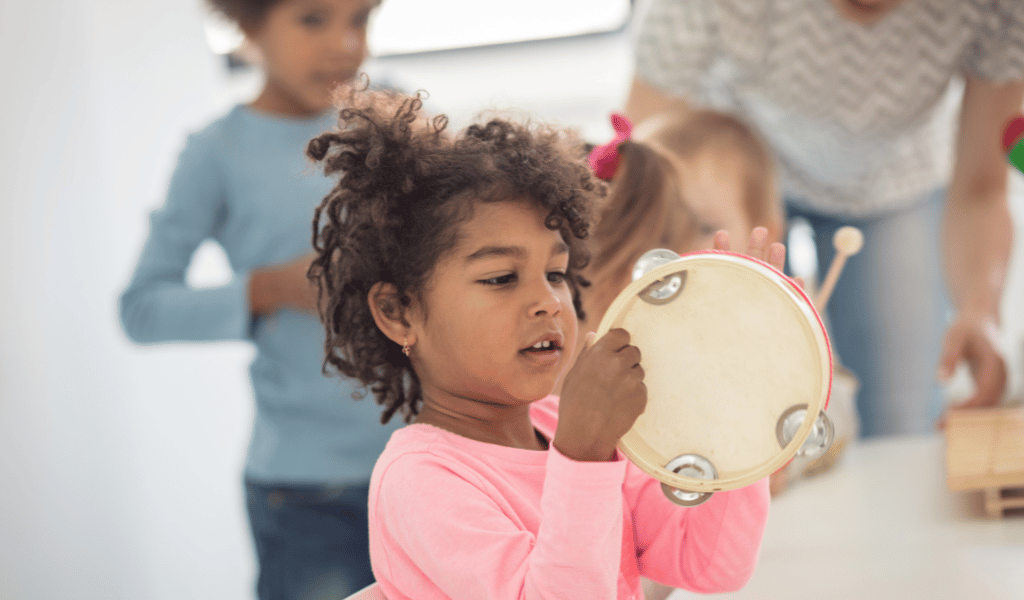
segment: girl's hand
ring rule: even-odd
[[[647,393],[639,348],[630,344],[630,335],[625,329],[613,329],[594,343],[595,333],[590,333],[575,364],[566,376],[559,407],[559,420],[553,443],[562,454],[576,461],[607,461],[613,459],[615,447],[619,440],[630,428],[646,407]]]
[[[311,262],[316,257],[316,253],[309,253],[288,263],[255,269],[251,275],[249,289],[250,309],[253,315],[265,315],[273,313],[283,308],[289,308],[317,315],[316,292],[306,275]]]
[[[778,242],[768,243],[768,230],[763,227],[756,227],[751,232],[746,254],[751,257],[767,263],[781,272],[784,268],[786,253],[786,249],[784,245]],[[714,237],[714,250],[730,251],[729,233],[725,230],[719,230]],[[798,287],[803,288],[805,283],[801,277],[792,278]]]

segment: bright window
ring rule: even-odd
[[[509,43],[580,35],[618,30],[626,24],[631,10],[632,0],[385,0],[374,16],[369,35],[369,45],[374,54],[380,56]]]

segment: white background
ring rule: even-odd
[[[252,353],[244,344],[133,346],[122,335],[116,317],[116,297],[128,279],[147,230],[146,213],[159,204],[183,137],[225,110],[254,83],[231,78],[205,46],[202,9],[196,0],[174,3],[151,0],[1,0],[0,5],[0,599],[251,599],[253,560],[244,513],[240,473],[252,412],[245,367]],[[629,34],[617,34],[391,58],[369,65],[411,87],[430,90],[432,106],[450,112],[457,126],[485,107],[511,106],[582,129],[587,138],[602,142],[609,132],[606,113],[623,105],[630,75]],[[1016,256],[1006,307],[1013,347],[1020,338],[1021,262]],[[217,260],[208,254],[204,273],[216,279]]]

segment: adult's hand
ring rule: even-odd
[[[948,379],[953,373],[958,363],[965,362],[969,367],[975,383],[975,393],[954,408],[974,408],[995,405],[1001,400],[1006,383],[1007,375],[1005,361],[997,344],[997,330],[995,322],[989,317],[981,313],[973,312],[960,312],[946,333],[939,368],[939,378],[943,380]]]

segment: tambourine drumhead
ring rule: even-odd
[[[641,469],[673,488],[695,492],[709,492],[736,489],[753,483],[787,464],[810,434],[815,418],[825,408],[830,391],[832,369],[828,339],[819,318],[807,297],[777,270],[759,261],[732,253],[710,252],[689,255],[655,268],[623,290],[609,308],[596,331],[599,337],[612,328],[625,328],[641,352],[648,395],[647,408],[618,446]],[[664,468],[673,458],[693,453],[710,460],[718,476],[705,480],[683,476]],[[782,448],[776,428],[787,409],[806,404],[807,414],[792,440]]]

